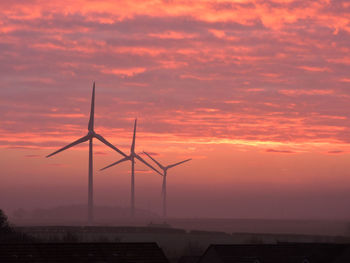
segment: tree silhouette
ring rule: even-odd
[[[36,239],[25,234],[20,232],[15,231],[15,229],[11,226],[5,213],[0,208],[0,243],[18,243],[29,242],[33,242],[37,241]]]
[[[2,234],[11,233],[13,232],[11,227],[8,221],[7,217],[4,212],[0,209],[0,233]]]

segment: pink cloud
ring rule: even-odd
[[[26,155],[23,157],[30,158],[38,158],[43,156],[31,154],[30,155]]]
[[[303,66],[299,66],[299,68],[300,68],[307,71],[314,72],[323,72],[328,71],[331,69],[324,67],[319,67]]]
[[[100,151],[95,151],[94,154],[97,155],[107,155],[107,153]]]
[[[332,151],[328,151],[329,154],[339,154],[344,153],[344,151],[338,150],[334,150]]]
[[[292,153],[296,153],[296,152],[288,150],[282,150],[270,149],[266,149],[266,152],[273,153],[288,153],[286,154]]]

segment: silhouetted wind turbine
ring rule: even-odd
[[[135,154],[135,149],[136,129],[137,119],[135,119],[134,125],[134,129],[132,142],[130,151],[130,155],[128,156],[124,154],[124,158],[121,159],[99,170],[101,171],[106,169],[123,162],[126,161],[131,161],[131,212],[131,216],[134,216],[135,204],[135,175],[134,171],[135,163],[135,158],[137,159],[155,171],[159,174],[162,175],[159,171],[149,164],[141,157],[136,153]]]
[[[95,83],[94,81],[93,86],[90,116],[88,127],[88,131],[87,135],[86,135],[81,138],[62,148],[45,157],[50,157],[60,152],[79,144],[84,142],[89,141],[89,162],[88,183],[88,224],[92,224],[93,222],[93,165],[93,138],[95,138],[124,156],[126,156],[124,153],[110,143],[99,134],[95,133],[94,128],[94,115],[95,93]]]
[[[163,202],[163,217],[165,218],[167,214],[166,197],[166,184],[167,170],[181,164],[191,160],[193,159],[188,159],[177,163],[166,166],[161,165],[159,162],[154,159],[151,155],[146,152],[144,152],[147,156],[155,162],[163,172],[162,176],[163,176],[162,190]]]

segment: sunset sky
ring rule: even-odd
[[[46,160],[46,155],[87,133],[92,84],[96,80],[96,108],[95,131],[129,154],[134,118],[138,118],[136,152],[148,151],[165,164],[193,158],[190,162],[169,171],[168,184],[169,215],[182,217],[305,218],[350,219],[350,2],[345,0],[233,0],[163,1],[51,0],[0,0],[0,168],[0,208],[10,211],[21,207],[27,209],[86,203],[87,195],[88,143],[83,144]],[[126,163],[102,172],[97,171],[121,157],[95,139],[95,204],[129,206],[130,164]],[[161,177],[138,163],[136,175],[136,206],[160,213]]]

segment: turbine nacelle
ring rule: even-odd
[[[189,161],[193,159],[187,159],[183,161],[173,164],[165,166],[164,166],[161,164],[154,158],[148,153],[144,151],[142,152],[145,154],[158,165],[160,169],[162,169],[164,173],[163,175],[165,175],[168,169],[172,168],[181,164]]]
[[[87,136],[94,137],[95,137],[96,134],[94,130],[89,130]]]

